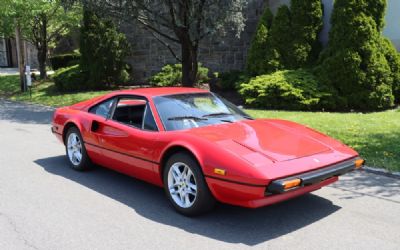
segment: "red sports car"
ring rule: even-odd
[[[77,170],[87,170],[93,163],[98,164],[157,185],[164,188],[168,198],[176,210],[185,215],[196,215],[211,210],[216,201],[241,206],[253,208],[269,205],[313,191],[338,180],[338,176],[363,166],[364,162],[353,149],[323,134],[302,125],[288,121],[272,119],[254,119],[233,104],[213,93],[204,90],[192,88],[144,88],[140,89],[118,91],[70,106],[57,109],[54,114],[52,125],[52,131],[65,146],[67,157],[72,167]]]

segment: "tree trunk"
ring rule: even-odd
[[[39,66],[40,75],[40,79],[46,79],[47,77],[46,67],[47,51],[48,47],[47,40],[47,18],[45,15],[41,16],[40,31],[39,40],[40,38],[40,40],[37,47],[38,52],[37,55]]]
[[[20,86],[21,92],[23,92],[27,90],[27,88],[25,84],[25,77],[24,73],[25,69],[25,56],[23,42],[21,38],[21,30],[18,21],[16,21],[15,32],[16,43],[18,59],[18,65],[20,77]]]
[[[38,59],[40,75],[40,79],[45,79],[47,78],[46,65],[47,53],[47,49],[42,47],[38,48],[37,59],[38,57]]]
[[[195,84],[197,80],[198,66],[197,58],[198,48],[197,46],[193,46],[190,40],[191,39],[185,38],[187,39],[182,39],[181,47],[182,53],[182,86],[187,87],[193,87]]]

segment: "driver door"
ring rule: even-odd
[[[94,132],[97,135],[104,159],[104,165],[105,165],[117,171],[151,182],[156,182],[159,178],[155,171],[159,165],[155,160],[154,144],[157,143],[158,133],[158,129],[154,119],[153,114],[147,100],[142,97],[132,96],[123,96],[117,98],[112,110],[109,118],[104,121],[93,121]]]

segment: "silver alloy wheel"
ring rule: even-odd
[[[67,142],[67,151],[70,162],[75,166],[78,166],[80,163],[82,159],[82,144],[79,137],[76,133],[73,133],[69,134]]]
[[[184,163],[180,162],[176,162],[170,167],[168,174],[168,190],[172,198],[176,204],[182,208],[187,208],[191,207],[194,203],[197,195],[197,187],[195,178],[193,173],[189,167]]]

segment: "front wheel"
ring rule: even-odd
[[[66,148],[66,154],[69,161],[73,169],[81,171],[89,169],[91,165],[91,163],[86,151],[85,145],[79,130],[75,127],[72,127],[67,131],[65,144]]]
[[[181,213],[188,216],[196,216],[211,210],[215,204],[215,200],[210,191],[206,183],[200,167],[195,159],[187,153],[177,153],[169,158],[167,162],[166,167],[163,174],[164,186],[165,191],[168,198],[176,210]]]

